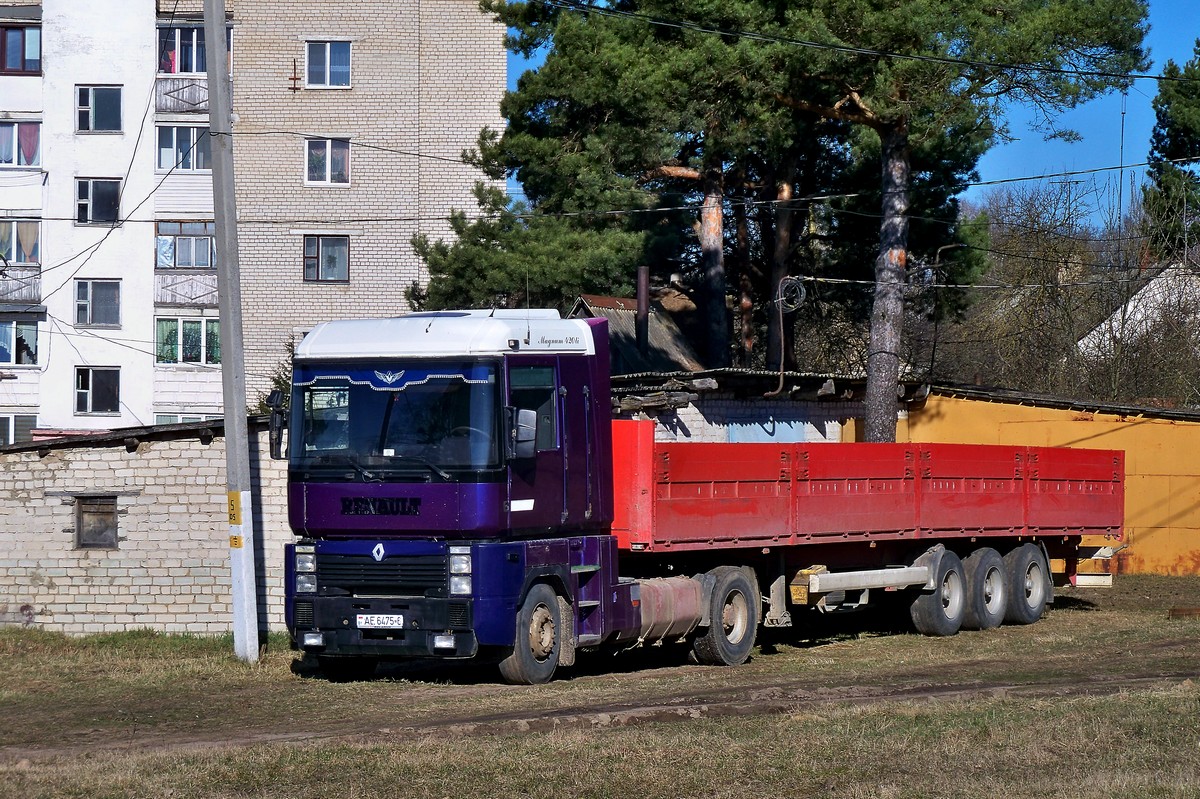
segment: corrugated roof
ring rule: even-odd
[[[648,326],[647,351],[643,353],[638,351],[636,327],[637,299],[589,295],[581,295],[570,315],[574,317],[602,317],[608,320],[612,374],[619,375],[634,373],[694,372],[704,369],[698,356],[670,316],[657,301],[651,301]]]

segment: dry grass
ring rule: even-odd
[[[810,625],[810,637],[777,642],[744,667],[731,670],[682,665],[675,654],[660,651],[590,656],[568,680],[526,689],[499,685],[487,669],[446,666],[394,669],[376,681],[337,686],[310,677],[278,638],[255,668],[234,661],[229,640],[139,634],[78,639],[24,630],[0,630],[6,676],[0,691],[0,797],[439,797],[463,795],[520,797],[701,796],[957,797],[971,793],[1041,797],[1200,796],[1200,692],[1188,675],[1200,675],[1200,619],[1167,620],[1167,608],[1200,605],[1200,578],[1122,578],[1112,591],[1071,592],[1040,624],[938,639],[881,633],[888,625],[868,618],[853,626]],[[749,713],[759,704],[781,713],[603,727],[604,716],[579,716],[555,731],[547,722],[522,735],[511,722],[461,736],[432,725],[446,719],[574,713],[658,705],[702,708],[726,701]],[[943,689],[966,692],[970,699],[936,698]],[[289,734],[301,742],[272,742]]]

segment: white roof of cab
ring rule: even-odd
[[[595,347],[590,328],[584,320],[562,319],[556,310],[448,311],[411,314],[392,318],[341,320],[321,323],[305,336],[296,349],[295,358],[317,360],[359,358],[466,356],[510,354],[517,351],[562,354],[595,354]]]

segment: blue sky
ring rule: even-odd
[[[1129,90],[1124,103],[1124,132],[1122,137],[1122,96],[1118,93],[1109,94],[1059,117],[1059,125],[1076,131],[1084,137],[1078,142],[1045,141],[1040,133],[1028,129],[1030,116],[1024,109],[1012,108],[1009,115],[1010,133],[1017,140],[994,148],[982,158],[979,167],[981,181],[993,181],[1145,163],[1155,117],[1151,105],[1158,88],[1153,80],[1137,80]],[[1195,40],[1200,36],[1200,7],[1195,0],[1150,0],[1150,30],[1146,41],[1153,63],[1148,74],[1159,74],[1168,59],[1181,66],[1193,57]],[[1130,174],[1140,183],[1144,169],[1132,168],[1124,171],[1124,202],[1128,204]],[[1103,186],[1107,183],[1115,193],[1119,172],[1106,172],[1095,175],[1095,181]],[[975,197],[987,188],[970,189],[966,197]],[[1091,182],[1092,176],[1082,175],[1074,178]]]
[[[1079,142],[1045,141],[1041,134],[1029,128],[1030,115],[1020,107],[1010,108],[1008,118],[1013,141],[998,145],[985,155],[979,165],[980,179],[985,182],[1009,180],[1068,172],[1102,169],[1142,163],[1146,160],[1154,118],[1151,103],[1158,89],[1153,80],[1137,80],[1123,99],[1119,92],[1102,97],[1061,116],[1059,126],[1077,131],[1083,137]],[[1150,30],[1146,41],[1153,64],[1147,73],[1156,75],[1169,58],[1181,65],[1192,57],[1195,40],[1200,36],[1200,2],[1196,0],[1150,0]],[[1107,188],[1108,201],[1115,205],[1116,185],[1123,182],[1123,201],[1128,204],[1131,175],[1139,183],[1144,169],[1124,169],[1124,182],[1119,181],[1119,170],[1071,178],[1096,184],[1102,191]],[[509,53],[508,88],[515,88],[516,77],[531,64]],[[968,189],[967,199],[978,198],[987,187]]]

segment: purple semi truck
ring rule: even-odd
[[[1116,452],[943,445],[658,443],[652,421],[613,421],[606,321],[561,319],[555,310],[423,312],[396,318],[326,322],[315,327],[296,348],[289,411],[273,398],[271,455],[282,459],[286,427],[289,521],[296,538],[286,552],[286,623],[296,648],[313,655],[331,680],[368,675],[382,658],[492,658],[510,683],[545,683],[581,649],[684,640],[702,663],[733,665],[747,660],[759,626],[789,627],[796,608],[851,609],[882,597],[903,597],[917,629],[932,636],[1037,620],[1053,596],[1052,563],[1065,581],[1074,577],[1084,535],[1118,539],[1121,533],[1123,460]]]

